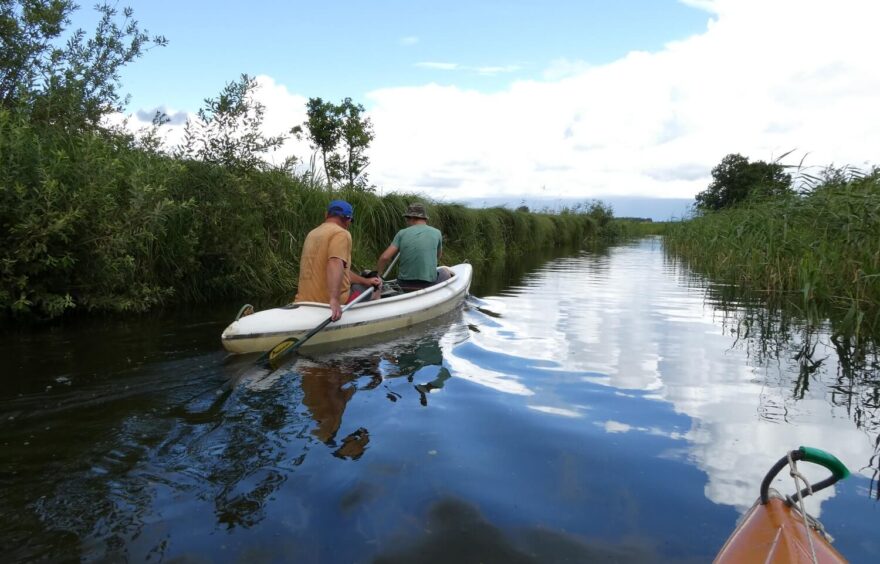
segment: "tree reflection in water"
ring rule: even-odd
[[[873,473],[870,491],[871,498],[880,499],[880,336],[851,335],[841,330],[843,324],[830,320],[805,319],[801,314],[802,310],[791,304],[767,304],[751,295],[746,295],[729,286],[710,286],[707,294],[712,305],[721,316],[724,330],[735,337],[733,348],[743,348],[755,366],[781,365],[787,369],[778,371],[782,378],[773,383],[769,372],[766,377],[767,392],[762,394],[760,412],[762,417],[772,420],[788,417],[788,401],[796,402],[805,399],[813,383],[821,382],[828,391],[825,396],[830,405],[843,408],[858,428],[873,437],[875,454],[869,462]],[[778,406],[771,390],[790,390],[789,398]],[[783,380],[788,374],[797,374],[794,381]]]

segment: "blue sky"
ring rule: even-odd
[[[158,107],[178,119],[167,131],[169,144],[180,138],[181,123],[243,71],[257,77],[261,85],[257,98],[266,106],[266,133],[277,135],[304,121],[306,99],[317,96],[336,101],[349,96],[366,107],[377,135],[370,149],[369,181],[381,191],[421,192],[442,201],[545,198],[581,199],[623,197],[689,199],[709,184],[711,168],[730,152],[769,162],[791,151],[783,164],[804,163],[813,172],[826,165],[875,165],[880,141],[880,66],[876,62],[876,21],[880,21],[880,2],[873,0],[679,0],[501,2],[480,0],[434,3],[394,1],[354,2],[225,2],[144,0],[131,3],[142,26],[169,39],[168,47],[152,50],[122,73],[124,90],[131,94],[130,125],[136,127]],[[306,143],[290,141],[272,160],[293,154],[307,164],[312,152]],[[92,10],[83,9],[73,24],[91,29]]]
[[[666,42],[703,31],[710,14],[674,0],[594,0],[555,2],[527,1],[469,1],[419,2],[404,0],[371,2],[355,1],[290,2],[257,0],[249,2],[190,0],[180,1],[150,0],[129,2],[141,26],[170,40],[168,47],[151,51],[123,73],[124,86],[132,95],[133,107],[168,106],[191,111],[242,73],[271,76],[302,96],[338,99],[348,96],[367,104],[366,93],[379,88],[420,85],[434,82],[487,92],[503,90],[514,80],[529,79],[541,80],[553,63],[565,60],[587,64],[601,64],[615,60],[634,50],[656,50]],[[72,25],[91,30],[96,15],[86,6],[80,10]]]

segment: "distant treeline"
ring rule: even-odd
[[[694,217],[686,221],[671,223],[666,226],[666,248],[696,270],[746,289],[763,293],[770,299],[783,299],[799,308],[808,320],[830,316],[837,331],[853,335],[880,334],[880,169],[829,168],[815,176],[799,174],[800,186],[794,187],[791,175],[778,163],[751,162],[739,155],[729,155],[713,171],[713,183],[698,196]]]

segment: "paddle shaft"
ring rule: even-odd
[[[331,316],[324,321],[301,338],[295,341],[292,345],[282,348],[280,347],[292,339],[287,339],[276,345],[267,354],[269,361],[272,365],[278,366],[280,361],[283,357],[301,347],[307,341],[333,321]],[[343,313],[351,307],[363,300],[366,296],[371,295],[374,290],[365,290],[353,300],[344,306],[341,311]],[[394,259],[388,267],[382,277],[384,279],[389,274],[399,258],[400,254],[398,252]],[[272,353],[277,350],[274,354]]]
[[[329,324],[332,320],[332,316],[310,331],[291,348],[297,348]],[[371,295],[374,290],[365,290],[353,300],[345,305],[341,310],[342,314],[352,306],[362,301],[366,295]],[[387,277],[391,270],[398,260],[400,254],[399,252],[386,270],[382,277],[383,281]]]
[[[331,315],[319,325],[310,331],[296,342],[288,351],[289,352],[298,348],[303,344],[333,321]],[[341,312],[343,313],[361,301],[366,297],[372,294],[372,290],[365,290],[353,300],[342,307]]]

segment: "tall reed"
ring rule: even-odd
[[[668,223],[663,222],[640,221],[628,219],[615,219],[612,226],[613,236],[621,238],[637,238],[665,234]]]
[[[163,304],[202,301],[224,297],[247,299],[257,296],[293,295],[302,244],[307,232],[322,221],[330,197],[346,197],[355,207],[353,264],[370,269],[404,223],[403,214],[410,201],[427,202],[432,224],[443,230],[446,264],[467,260],[475,263],[510,260],[539,249],[577,245],[600,234],[603,222],[585,208],[584,213],[541,214],[497,208],[473,209],[457,204],[436,203],[416,194],[392,194],[385,196],[355,190],[329,194],[307,176],[300,178],[279,170],[242,170],[194,160],[176,159],[138,146],[132,138],[112,133],[74,133],[57,129],[42,129],[0,108],[0,310],[5,318],[53,318],[70,311],[142,312]]]
[[[693,268],[704,273],[771,296],[793,299],[807,317],[832,314],[839,330],[857,335],[863,332],[877,334],[880,329],[880,171],[875,169],[867,173],[844,178],[830,173],[827,180],[801,195],[769,200],[754,200],[738,207],[704,215],[685,221],[668,225],[665,240],[668,251],[683,259]]]

